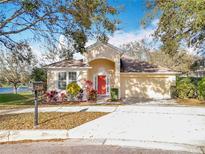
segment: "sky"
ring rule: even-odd
[[[158,19],[153,20],[150,24],[146,29],[142,28],[141,23],[142,20],[145,16],[147,12],[146,7],[146,0],[110,0],[110,4],[116,7],[121,6],[123,6],[123,8],[120,12],[118,16],[118,17],[121,22],[119,26],[118,25],[119,30],[118,30],[111,36],[109,36],[109,43],[119,47],[120,45],[128,43],[134,41],[138,41],[144,39],[150,41],[153,39],[152,35],[157,26]],[[89,45],[95,42],[95,40],[89,40],[87,44],[88,45]]]
[[[119,30],[115,31],[113,35],[109,36],[109,43],[115,46],[120,47],[121,45],[129,43],[135,41],[146,40],[148,44],[149,43],[153,41],[154,37],[152,36],[157,26],[159,20],[155,19],[145,28],[142,27],[141,22],[145,16],[147,12],[146,7],[146,0],[110,0],[111,5],[116,7],[123,6],[123,9],[122,9],[117,17],[121,22],[119,26],[118,27]],[[96,40],[89,40],[86,45],[87,46],[88,46],[96,42]],[[156,48],[156,44],[151,47]],[[77,53],[77,58],[81,57]],[[158,43],[157,46],[159,45]]]

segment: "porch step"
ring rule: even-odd
[[[108,96],[98,96],[97,99],[97,104],[101,104],[107,102],[108,98],[109,99],[111,98]]]

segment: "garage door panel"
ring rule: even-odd
[[[122,95],[123,96],[127,98],[130,97],[144,98],[159,99],[165,99],[170,98],[170,84],[167,79],[168,78],[147,78],[133,77],[131,78],[123,78],[121,79]]]

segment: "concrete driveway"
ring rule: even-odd
[[[150,148],[155,148],[173,150],[171,149],[186,151],[196,152],[203,153],[201,151],[205,145],[205,108],[193,107],[160,106],[156,105],[152,106],[150,105],[143,106],[131,105],[129,106],[121,106],[117,108],[114,112],[70,130],[69,133],[69,137],[72,138],[97,139],[105,139],[105,145],[119,145],[134,146]]]

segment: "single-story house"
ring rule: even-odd
[[[176,76],[177,72],[172,71],[168,69],[162,68],[144,61],[137,61],[136,59],[123,57],[121,56],[122,50],[108,43],[104,43],[97,41],[96,43],[86,48],[86,52],[83,60],[63,60],[46,66],[47,70],[47,82],[48,90],[61,90],[65,89],[67,84],[73,81],[77,81],[81,87],[85,79],[93,81],[93,87],[97,92],[99,96],[110,96],[110,89],[113,87],[118,88],[119,92],[119,98],[135,98],[158,99],[171,99],[171,86],[175,86]]]

